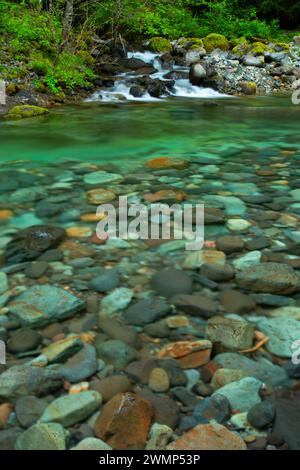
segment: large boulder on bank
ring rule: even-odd
[[[203,39],[204,46],[207,52],[209,53],[213,51],[215,49],[220,49],[226,52],[229,48],[229,43],[225,36],[224,36],[220,34],[212,33]]]
[[[36,106],[28,105],[17,105],[19,106],[15,106],[9,110],[6,116],[7,119],[20,119],[39,116],[44,115],[49,113],[48,109]]]
[[[257,90],[257,87],[255,82],[248,81],[244,81],[240,83],[242,93],[243,93],[246,95],[255,95]]]
[[[205,68],[199,63],[195,63],[197,64],[193,64],[190,68],[189,75],[189,79],[192,85],[198,85],[198,86],[202,84],[204,79],[206,78],[207,74]]]
[[[150,39],[149,44],[149,50],[153,52],[167,52],[171,50],[172,49],[172,45],[170,41],[168,39],[160,37],[154,37]]]

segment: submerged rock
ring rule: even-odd
[[[233,411],[234,412],[238,412],[248,411],[256,404],[261,402],[261,399],[259,393],[264,383],[252,377],[246,377],[238,381],[230,383],[218,389],[213,395],[213,397],[220,395],[225,396],[228,400]]]
[[[77,383],[82,381],[90,377],[96,373],[98,367],[95,347],[89,344],[85,344],[80,351],[70,357],[65,363],[59,370],[62,375],[64,379],[72,383]]]
[[[290,318],[282,316],[272,318],[262,317],[250,317],[250,319],[257,327],[261,331],[270,339],[265,345],[266,349],[276,356],[284,358],[291,358],[294,352],[292,346],[300,337],[300,321]]]
[[[69,317],[84,308],[84,301],[72,294],[62,288],[50,285],[37,285],[30,288],[17,297],[14,301],[9,304],[10,313],[19,320],[22,325],[27,325],[34,328],[46,325],[55,321],[59,321]]]
[[[66,234],[65,230],[63,228],[44,225],[35,225],[18,232],[12,240],[6,247],[5,254],[7,263],[12,264],[35,259],[44,252],[52,248],[55,248],[64,238]]]
[[[257,360],[253,360],[240,354],[234,353],[222,353],[214,357],[213,361],[223,368],[244,371],[249,377],[254,377],[271,387],[282,386],[286,385],[288,378],[284,369],[276,365],[264,358],[260,358]]]
[[[47,405],[46,400],[38,398],[37,397],[28,395],[20,398],[16,401],[15,411],[18,422],[25,428],[29,427],[36,423],[43,413]]]
[[[247,415],[247,419],[251,425],[259,429],[264,428],[270,426],[273,422],[275,418],[276,412],[274,405],[271,402],[265,401],[255,405],[249,410]]]
[[[290,294],[300,290],[300,277],[292,267],[286,264],[276,263],[262,263],[257,265],[247,268],[237,274],[236,278],[238,285],[242,288],[256,292],[272,293],[277,294]]]
[[[130,324],[133,325],[142,326],[153,322],[162,318],[166,316],[171,309],[171,306],[163,300],[158,298],[152,298],[138,301],[137,303],[129,307],[123,314],[124,319]]]
[[[190,276],[183,271],[175,269],[165,269],[155,273],[151,281],[152,286],[158,293],[167,298],[169,298],[177,294],[192,294],[192,280]]]
[[[227,428],[220,424],[215,423],[211,424],[200,424],[167,446],[167,450],[175,451],[184,450],[193,450],[191,451],[200,450],[246,450],[246,445],[241,437],[237,434],[228,430]]]
[[[100,439],[99,439],[92,437],[88,437],[79,442],[76,446],[70,449],[71,450],[88,451],[92,450],[93,451],[109,451],[113,449],[110,446]]]
[[[65,395],[58,398],[51,402],[44,412],[40,419],[41,423],[59,423],[62,425],[67,427],[82,421],[100,408],[102,401],[101,395],[95,391],[85,391],[72,395]]]
[[[67,433],[65,429],[59,424],[55,423],[39,423],[34,425],[22,433],[17,439],[15,445],[15,450],[66,450],[66,443]]]
[[[117,394],[107,403],[104,406],[101,413],[97,419],[95,425],[95,432],[98,437],[108,443],[114,450],[142,450],[145,448],[152,419],[153,410],[150,403],[144,399],[132,393]]]
[[[34,367],[24,364],[26,365],[17,365],[11,367],[0,375],[0,398],[13,400],[23,396],[30,395],[42,396],[57,390],[62,386],[62,377],[60,373],[52,369]]]
[[[254,333],[254,329],[252,325],[246,321],[229,318],[215,316],[209,320],[207,324],[206,334],[207,338],[211,340],[216,347],[220,346],[228,350],[241,350],[251,348],[253,343]]]

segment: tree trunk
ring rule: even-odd
[[[74,4],[73,0],[66,0],[65,14],[64,17],[64,26],[63,35],[65,43],[67,42],[69,37],[73,21],[73,6],[74,8],[73,2]]]

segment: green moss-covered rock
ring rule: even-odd
[[[288,53],[290,49],[290,47],[289,43],[279,42],[275,44],[275,48],[278,49],[279,49]]]
[[[252,55],[256,56],[260,55],[264,55],[265,52],[273,52],[267,45],[261,42],[254,42],[252,45],[251,49],[250,51]]]
[[[33,117],[48,114],[49,110],[45,108],[35,106],[27,105],[18,105],[20,106],[15,106],[9,110],[9,111],[6,116],[7,119],[19,119]]]
[[[172,49],[172,45],[170,41],[168,39],[160,37],[154,37],[150,39],[149,44],[149,49],[153,52],[167,52],[171,50]]]
[[[242,37],[232,39],[230,42],[230,43],[232,46],[233,47],[240,45],[246,42],[247,42],[246,38],[242,36]]]
[[[255,82],[249,81],[243,81],[245,82],[241,82],[240,84],[242,92],[246,95],[255,95],[256,93],[257,87]]]
[[[8,96],[12,96],[16,94],[19,90],[19,86],[15,83],[7,83],[6,86],[6,93]]]
[[[242,43],[238,44],[232,48],[232,53],[238,56],[241,56],[248,53],[250,51],[250,47],[249,43],[246,40]]]
[[[215,49],[220,49],[224,51],[228,50],[230,46],[229,42],[226,38],[225,36],[219,34],[213,33],[212,33],[203,39],[204,46],[208,53],[212,52]]]
[[[179,46],[181,46],[187,49],[197,49],[202,48],[204,47],[203,40],[199,38],[187,37],[189,38],[182,38],[177,42]]]

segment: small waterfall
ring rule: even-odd
[[[172,96],[190,98],[220,98],[228,96],[209,88],[205,88],[192,85],[188,78],[181,78],[175,79],[174,87],[169,90],[168,95],[164,95],[159,98],[155,98],[146,92],[140,97],[135,97],[130,93],[130,89],[134,84],[135,79],[142,77],[137,73],[130,72],[118,74],[119,75],[113,86],[108,89],[102,89],[94,93],[85,100],[88,102],[93,102],[97,101],[108,102],[133,101],[153,102],[160,101]],[[170,72],[177,72],[179,76],[184,75],[188,76],[189,68],[187,67],[175,65],[164,68],[160,59],[161,55],[147,51],[144,52],[128,52],[128,59],[132,58],[139,59],[153,66],[156,71],[149,76],[149,78],[164,81],[168,80],[165,76]]]

